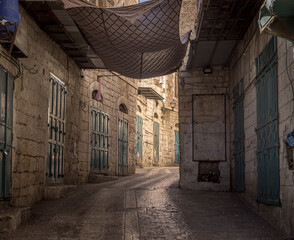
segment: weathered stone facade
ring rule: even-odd
[[[138,160],[137,163],[140,166],[160,166],[177,165],[175,157],[175,131],[178,131],[178,111],[177,80],[177,73],[153,79],[145,79],[140,81],[139,87],[149,87],[153,89],[163,97],[163,100],[159,100],[149,99],[142,95],[138,95],[137,105],[137,115],[142,117],[143,122],[142,127],[143,127],[142,138],[143,143],[142,146],[142,161]],[[156,150],[154,147],[154,123],[159,123],[159,159],[155,159],[154,155]],[[175,108],[172,110],[171,103],[173,99],[175,102]]]
[[[266,171],[258,157],[259,152],[266,140],[259,142],[257,133],[261,127],[258,123],[258,116],[264,106],[258,105],[257,93],[259,74],[256,67],[258,58],[272,39],[272,35],[260,34],[258,30],[256,16],[244,37],[237,45],[233,52],[227,67],[212,67],[212,74],[204,74],[202,68],[181,72],[182,77],[179,81],[179,107],[181,163],[180,168],[180,186],[184,188],[204,190],[239,191],[239,195],[250,203],[262,216],[273,224],[292,234],[294,217],[293,208],[293,168],[286,142],[287,134],[293,130],[292,116],[293,108],[293,93],[292,88],[294,63],[293,44],[277,37],[277,50],[276,54],[277,72],[266,72],[273,77],[277,76],[277,87],[271,87],[268,93],[270,98],[263,103],[273,108],[273,99],[277,90],[278,112],[275,116],[278,120],[278,144],[274,144],[271,148],[278,148],[278,157],[273,156],[271,150],[264,151],[265,156],[271,154],[271,159],[264,157],[269,161],[275,161],[279,165],[272,169],[268,176],[268,195],[277,190],[271,185],[275,180],[279,193],[279,201],[273,202],[260,199],[260,185],[263,184],[261,172]],[[224,95],[225,101],[226,128],[224,142],[226,157],[225,161],[219,161],[218,169],[221,177],[219,182],[203,182],[199,181],[200,167],[201,162],[196,158],[203,153],[200,152],[202,145],[196,144],[193,139],[198,137],[202,134],[199,130],[199,121],[203,121],[207,124],[211,124],[211,117],[216,117],[209,114],[209,109],[214,109],[211,96],[219,94]],[[236,126],[244,120],[244,143],[245,149],[243,170],[245,182],[243,191],[237,189],[239,171],[242,167],[236,170],[236,154],[238,150],[234,144],[236,140]],[[240,96],[243,100],[243,117],[235,122],[235,108],[236,92],[244,91]],[[205,142],[206,152],[218,152],[218,146],[208,137]],[[205,112],[201,112],[202,107],[199,100],[200,96],[205,96]],[[272,135],[277,130],[272,128],[265,134],[265,138]],[[202,128],[206,134],[210,133],[207,128]],[[210,163],[212,172],[217,168]],[[274,172],[278,172],[278,177],[276,176]],[[271,60],[265,58],[264,61]]]
[[[204,126],[198,130],[196,126],[197,117],[212,118],[212,116],[207,115],[207,111],[199,112],[200,116],[197,116],[197,110],[201,106],[196,105],[197,97],[204,97],[205,103],[205,109],[212,109],[216,103],[211,97],[216,96],[224,96],[225,100],[222,109],[224,109],[225,124],[224,129],[228,129],[229,112],[229,102],[226,96],[227,89],[229,82],[229,74],[228,69],[220,68],[216,68],[211,75],[207,75],[203,74],[202,69],[190,71],[188,72],[182,71],[179,86],[179,111],[180,133],[180,150],[181,154],[180,173],[180,186],[191,189],[198,190],[220,190],[225,191],[230,189],[229,149],[228,146],[224,148],[223,159],[212,158],[216,156],[204,156],[199,159],[196,156],[201,154],[200,152],[199,145],[204,144],[205,155],[210,154],[218,156],[219,153],[215,147],[215,143],[212,138],[207,139],[209,136],[202,135],[205,130],[209,130]],[[207,174],[207,171],[201,172],[200,165],[204,163],[208,165],[209,171],[214,169],[213,162],[217,162],[218,164],[219,175],[220,175],[217,183],[202,181],[199,180],[202,174]],[[221,136],[221,142],[225,142],[229,135],[229,131],[228,130]],[[195,137],[200,136],[199,143],[196,143],[197,139]],[[194,138],[193,135],[193,128],[194,130]]]
[[[112,73],[105,71],[81,70],[70,57],[66,55],[64,51],[43,32],[29,14],[20,6],[20,10],[23,20],[20,25],[20,29],[23,23],[27,24],[28,42],[28,58],[18,59],[21,66],[21,76],[14,81],[15,87],[13,101],[13,137],[12,170],[12,192],[10,202],[12,206],[29,206],[44,198],[46,182],[46,160],[48,162],[48,137],[49,131],[48,116],[49,94],[49,84],[50,72],[58,77],[66,86],[66,102],[65,139],[64,156],[64,178],[59,182],[65,184],[79,184],[87,182],[90,171],[91,151],[90,147],[91,131],[91,108],[95,107],[105,112],[110,117],[109,150],[109,175],[117,175],[118,155],[118,119],[123,118],[129,120],[128,159],[128,174],[135,173],[135,137],[137,84],[135,80],[113,75]],[[92,93],[94,89],[100,89],[97,80],[97,75],[102,76],[102,87],[103,103],[92,99]],[[0,64],[14,76],[18,70],[1,56]],[[121,113],[118,108],[121,103],[125,104],[128,110],[128,114]]]
[[[292,43],[277,37],[277,79],[278,85],[276,90],[278,94],[278,111],[279,163],[278,169],[279,175],[279,185],[281,206],[271,206],[256,202],[258,194],[258,167],[259,165],[257,155],[258,147],[258,143],[256,131],[257,123],[257,90],[256,84],[257,80],[256,59],[262,52],[273,37],[266,34],[261,34],[255,31],[258,20],[254,20],[244,38],[238,45],[233,55],[231,63],[230,80],[230,96],[233,97],[232,93],[235,86],[243,79],[244,85],[244,121],[245,143],[245,192],[240,195],[257,209],[260,214],[275,225],[280,227],[289,233],[293,234],[293,223],[294,219],[293,204],[293,170],[287,156],[287,145],[285,142],[288,133],[293,130],[293,123],[290,122],[293,110],[293,94],[291,86],[293,82],[294,59]],[[232,180],[233,186],[236,184],[235,163],[233,152],[231,152],[231,162]],[[231,151],[233,151],[233,131],[234,121],[233,112],[231,109]]]

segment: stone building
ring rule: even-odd
[[[137,101],[137,139],[136,141],[137,165],[142,166],[165,166],[178,165],[180,156],[179,154],[178,101],[178,80],[177,73],[152,79],[146,79],[140,80],[138,89],[139,93]]]
[[[293,234],[293,223],[294,219],[293,204],[293,150],[287,143],[287,136],[293,129],[293,79],[294,59],[292,42],[274,36],[259,32],[258,25],[258,12],[262,1],[248,1],[247,5],[242,1],[205,1],[198,1],[198,9],[196,29],[196,38],[192,41],[190,54],[181,73],[179,88],[180,153],[181,151],[180,180],[180,186],[184,188],[203,190],[235,191],[246,200],[265,218],[273,224]]]
[[[75,185],[88,182],[89,176],[97,174],[110,175],[127,175],[135,173],[136,155],[135,151],[136,125],[136,103],[138,88],[137,81],[103,70],[93,70],[100,61],[82,38],[81,34],[59,5],[52,2],[36,1],[29,2],[21,1],[19,8],[21,17],[16,42],[12,53],[18,60],[13,59],[7,54],[7,50],[1,47],[0,68],[1,119],[0,144],[1,149],[0,188],[0,200],[8,200],[12,206],[30,206],[45,197],[50,197],[52,193],[59,197],[62,191],[67,191],[66,185]],[[96,96],[101,91],[102,100]]]

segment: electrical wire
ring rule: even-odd
[[[16,75],[13,75],[13,78],[16,79],[21,75],[21,69],[20,65],[15,59],[4,52],[2,52],[4,51],[0,52],[0,55],[4,58],[9,62],[14,65],[14,66],[17,70],[18,71]]]

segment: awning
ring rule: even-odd
[[[142,95],[148,99],[159,100],[163,100],[164,98],[156,91],[152,88],[150,87],[139,87],[138,90],[138,95]]]
[[[259,27],[261,32],[265,32],[271,34],[293,41],[294,41],[294,0],[266,0],[262,6],[259,12],[259,17],[258,21]]]
[[[187,70],[218,66],[228,66],[232,54],[239,40],[243,39],[243,37],[259,9],[263,0],[204,0],[198,0],[198,10],[196,24],[196,39],[192,41],[187,66]]]
[[[182,0],[152,0],[142,3],[124,7],[114,8],[100,8],[90,3],[84,2],[80,0],[62,0],[65,8],[78,26],[86,40],[102,60],[108,70],[117,72],[125,76],[138,79],[156,77],[172,73],[179,68],[185,55],[189,37],[189,33],[179,37],[179,19]]]

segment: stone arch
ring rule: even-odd
[[[142,113],[142,110],[140,106],[138,104],[137,107],[137,111],[140,113]]]

